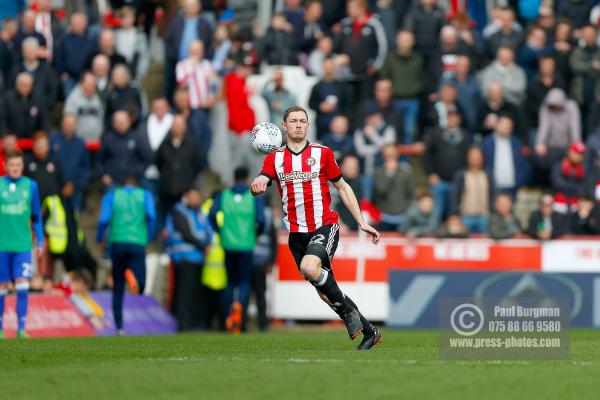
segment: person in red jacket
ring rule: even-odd
[[[232,56],[235,64],[233,71],[226,74],[224,80],[224,88],[223,92],[226,102],[228,110],[228,127],[230,131],[229,139],[230,145],[230,164],[233,169],[240,167],[246,167],[253,176],[260,171],[262,160],[260,156],[253,152],[250,146],[249,135],[255,124],[255,115],[250,103],[251,90],[247,85],[247,79],[253,72],[254,65],[256,58],[248,51],[243,51]]]

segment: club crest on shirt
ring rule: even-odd
[[[316,161],[315,158],[311,157],[308,157],[306,160],[307,165],[311,166],[315,165]]]

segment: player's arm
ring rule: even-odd
[[[255,196],[259,195],[265,192],[267,188],[276,175],[275,168],[275,157],[274,153],[269,153],[265,158],[263,162],[263,166],[259,176],[256,177],[251,184],[250,189],[252,194]]]
[[[367,233],[371,237],[372,243],[377,244],[380,239],[380,233],[375,229],[366,223],[361,213],[357,199],[353,191],[344,179],[340,177],[338,180],[332,181],[333,185],[338,192],[342,201],[357,222],[361,230]]]
[[[36,254],[38,257],[40,256],[44,246],[44,232],[43,225],[39,191],[38,187],[36,183],[32,181],[31,184],[31,219],[35,235],[36,243]]]

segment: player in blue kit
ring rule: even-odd
[[[0,178],[0,338],[5,337],[2,322],[4,312],[5,298],[8,292],[8,283],[13,280],[17,294],[17,311],[18,321],[17,338],[28,338],[25,328],[28,304],[29,283],[32,276],[32,225],[35,233],[36,245],[35,253],[36,257],[41,257],[43,250],[43,229],[38,186],[33,180],[23,176],[24,162],[23,154],[19,151],[11,151],[5,157],[7,175]]]

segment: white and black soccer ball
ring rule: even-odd
[[[270,122],[262,122],[255,125],[250,134],[250,142],[253,149],[259,153],[268,154],[278,149],[282,146],[282,132],[276,125]]]

